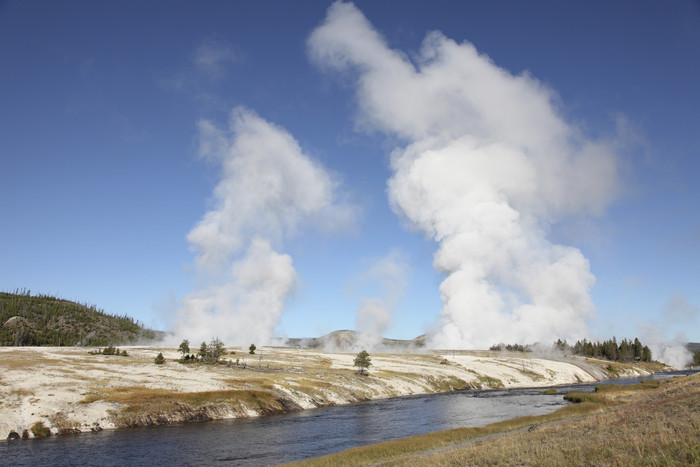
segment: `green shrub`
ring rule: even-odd
[[[165,363],[165,359],[162,353],[160,353],[155,357],[154,361],[156,365],[157,364],[160,365]]]
[[[45,426],[43,422],[39,421],[38,421],[34,423],[34,424],[30,429],[34,436],[38,438],[50,436],[51,432],[49,428]]]

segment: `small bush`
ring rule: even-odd
[[[593,393],[569,393],[564,395],[564,400],[566,400],[573,403],[578,404],[585,402],[600,403],[601,401],[600,397],[598,397]]]
[[[154,361],[156,365],[157,364],[160,365],[165,363],[165,359],[162,353],[160,353],[155,357]]]
[[[34,423],[34,424],[30,429],[33,435],[38,438],[50,436],[51,432],[49,428],[45,426],[43,422],[39,421],[38,421]]]

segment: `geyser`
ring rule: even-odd
[[[395,212],[438,244],[433,265],[446,276],[440,287],[443,306],[431,335],[431,346],[446,348],[484,348],[499,342],[551,342],[559,338],[573,340],[586,336],[586,322],[596,312],[589,293],[595,281],[587,259],[578,248],[556,243],[549,238],[552,225],[580,216],[600,213],[615,196],[619,184],[613,143],[589,139],[557,112],[554,92],[528,74],[515,75],[495,64],[468,42],[457,43],[438,32],[428,33],[416,58],[390,48],[354,4],[337,2],[330,6],[325,19],[308,38],[309,57],[322,68],[355,76],[358,106],[358,127],[370,132],[381,131],[404,142],[390,155],[393,174],[388,183],[388,197]]]
[[[248,109],[237,107],[232,111],[228,130],[221,130],[207,120],[200,121],[200,156],[220,166],[220,179],[214,190],[213,205],[186,237],[196,254],[195,264],[203,287],[185,296],[178,312],[179,319],[175,328],[176,336],[189,339],[193,342],[207,341],[216,335],[229,345],[267,344],[283,312],[285,301],[294,290],[296,275],[291,256],[276,250],[305,223],[316,223],[327,229],[342,228],[353,222],[355,207],[336,200],[337,182],[329,171],[303,153],[295,139],[285,130],[266,121]]]

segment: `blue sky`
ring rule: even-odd
[[[110,313],[127,314],[161,330],[177,324],[183,300],[216,285],[197,266],[198,250],[187,236],[218,203],[213,191],[223,178],[219,163],[201,156],[202,121],[224,130],[235,107],[291,135],[305,155],[334,179],[335,209],[350,209],[352,220],[332,230],[304,217],[271,242],[273,250],[292,259],[296,280],[279,315],[273,316],[274,334],[300,337],[357,327],[358,309],[370,299],[380,300],[389,318],[379,326],[386,337],[411,338],[435,328],[442,305],[439,288],[447,273],[432,267],[439,242],[391,208],[386,181],[393,176],[390,153],[416,140],[366,123],[370,115],[359,98],[358,71],[335,69],[310,51],[309,37],[324,20],[331,2],[96,2],[8,1],[0,3],[0,210],[0,290],[23,288],[95,304]],[[386,45],[409,63],[418,63],[425,34],[436,30],[457,43],[469,42],[496,67],[515,77],[526,73],[548,90],[558,116],[587,140],[609,142],[617,168],[614,196],[607,197],[599,215],[574,214],[546,221],[546,242],[578,249],[587,260],[596,284],[589,289],[594,308],[587,318],[585,332],[591,339],[649,334],[669,340],[682,333],[691,341],[700,341],[700,161],[700,54],[700,6],[695,2],[359,2],[354,3]]]

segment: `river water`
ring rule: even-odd
[[[405,397],[310,410],[288,414],[254,419],[218,421],[171,426],[106,431],[69,436],[57,436],[41,439],[0,443],[0,465],[15,466],[70,465],[93,466],[170,466],[233,465],[250,466],[271,465],[324,455],[356,446],[452,428],[479,426],[515,417],[549,413],[566,404],[562,395],[567,392],[593,392],[594,383],[559,387],[557,395],[542,395],[542,388],[476,391]],[[626,385],[649,377],[608,381]]]

